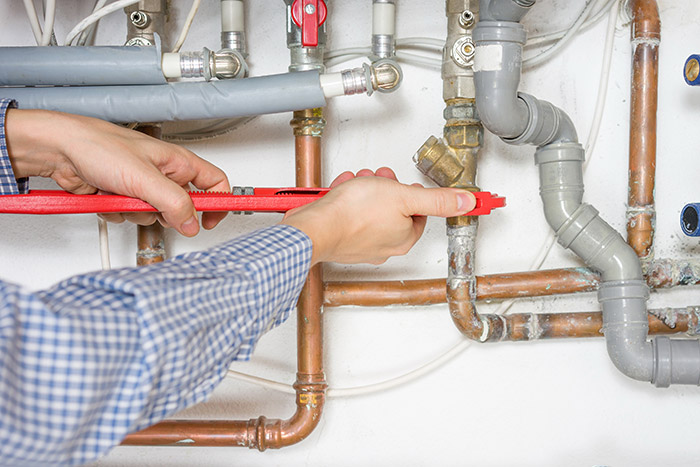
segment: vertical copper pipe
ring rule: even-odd
[[[322,327],[321,310],[323,302],[323,289],[321,264],[310,269],[308,278],[299,298],[297,320],[297,380],[294,385],[296,392],[296,411],[288,420],[268,419],[264,416],[246,421],[166,421],[127,436],[121,444],[130,445],[234,446],[245,446],[263,451],[269,448],[279,448],[300,442],[310,434],[319,422],[325,400],[326,385],[322,362]],[[316,187],[321,185],[321,135],[323,127],[322,108],[294,113],[293,125],[296,139],[295,147],[297,172],[296,181],[298,186]]]
[[[631,40],[633,49],[630,116],[629,188],[627,219],[628,242],[642,260],[653,258],[653,239],[655,223],[654,190],[655,181],[658,84],[658,69],[660,34],[660,21],[657,0],[633,0],[629,3],[633,19],[631,31]]]
[[[145,226],[137,225],[137,243],[138,247],[137,254],[137,265],[142,266],[161,262],[166,259],[166,253],[164,239],[164,229],[157,221],[153,224]],[[162,127],[158,124],[142,124],[135,129],[154,138],[161,139],[162,133]]]

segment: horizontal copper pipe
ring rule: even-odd
[[[446,279],[392,281],[356,282],[326,282],[324,290],[324,307],[353,306],[381,306],[400,305],[404,306],[441,304],[446,302]],[[599,276],[587,268],[573,268],[571,269],[561,269],[477,276],[476,291],[478,300],[490,300],[545,296],[570,293],[596,291],[599,281]]]
[[[598,312],[579,312],[577,313],[548,313],[540,314],[524,313],[500,316],[502,322],[499,328],[492,334],[496,336],[488,342],[505,341],[523,341],[558,338],[579,338],[602,337],[602,314]],[[650,309],[648,317],[650,335],[685,333],[690,336],[697,336],[700,332],[700,307]]]
[[[352,306],[375,307],[396,305],[401,306],[419,306],[446,303],[446,279],[385,281],[351,281],[327,282],[324,287],[324,307]],[[496,300],[538,297],[554,295],[596,291],[600,280],[599,275],[587,268],[572,268],[476,276],[477,300]],[[667,288],[700,284],[700,260],[681,260],[661,259],[649,263],[646,276],[647,284],[652,288]]]

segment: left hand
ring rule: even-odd
[[[142,199],[156,208],[160,214],[140,213],[102,215],[108,220],[118,222],[126,220],[145,225],[152,224],[158,218],[164,226],[173,227],[186,236],[195,236],[199,230],[198,218],[191,199],[186,191],[190,183],[201,190],[230,191],[228,180],[223,171],[184,148],[98,119],[50,111],[12,109],[7,112],[6,133],[9,155],[16,177],[40,176],[53,178],[63,189],[74,193],[91,194],[99,190]],[[227,213],[205,213],[202,217],[203,228],[212,229]]]

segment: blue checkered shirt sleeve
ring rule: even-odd
[[[11,108],[15,108],[16,104],[12,99],[0,98],[0,195],[27,193],[28,189],[27,178],[16,179],[9,158],[5,133],[5,122],[7,110]]]
[[[312,247],[310,239],[294,227],[279,225],[257,231],[210,250],[187,254],[153,266],[99,272],[73,277],[48,290],[34,293],[16,285],[0,281],[0,457],[2,465],[29,465],[82,464],[98,458],[120,442],[126,434],[147,427],[184,408],[207,399],[234,360],[248,359],[262,333],[284,321],[294,306],[308,272]]]

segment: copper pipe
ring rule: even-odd
[[[167,255],[166,253],[164,239],[164,230],[161,224],[156,221],[155,223],[147,226],[137,225],[137,242],[138,248],[136,256],[137,266],[143,266],[161,262],[165,260]],[[162,127],[158,124],[142,124],[137,127],[136,130],[154,138],[161,139],[162,133]]]
[[[446,303],[445,278],[424,280],[331,282],[327,282],[324,287],[324,307],[352,306],[373,307],[397,305],[404,306],[420,306]],[[540,297],[545,296],[596,291],[600,279],[598,274],[586,268],[572,268],[525,272],[496,274],[476,277],[476,299],[481,300],[493,300]],[[667,288],[700,284],[700,260],[681,260],[661,259],[649,263],[646,276],[647,284],[652,288]]]
[[[245,446],[262,451],[268,448],[280,448],[300,442],[312,432],[319,422],[325,400],[326,385],[322,362],[322,326],[321,311],[323,299],[322,265],[317,265],[311,268],[298,302],[297,327],[297,380],[294,386],[296,391],[296,410],[293,416],[288,420],[268,419],[264,416],[246,421],[165,421],[136,433],[128,435],[122,443],[127,445],[236,446]],[[325,122],[322,117],[322,108],[294,113],[292,124],[294,128],[297,172],[296,179],[297,186],[321,186],[321,134]],[[314,135],[306,134],[312,130],[308,127],[313,127]]]
[[[633,49],[630,115],[629,184],[627,220],[628,242],[642,260],[653,258],[653,239],[655,222],[654,194],[656,159],[656,137],[657,119],[659,46],[660,40],[660,23],[658,7],[656,0],[632,0],[630,4],[633,20],[631,31],[631,40]]]
[[[499,316],[501,324],[494,336],[490,342],[501,341],[524,341],[557,338],[577,338],[602,337],[602,312],[578,312],[576,313],[546,313],[542,314],[524,313]],[[697,336],[700,332],[700,307],[650,309],[648,317],[650,335],[684,333],[689,336]]]
[[[552,295],[596,291],[599,281],[599,275],[586,268],[573,268],[489,275],[476,277],[476,299],[481,300],[498,300],[503,299],[548,296]],[[410,306],[446,303],[445,280],[437,279],[406,281],[346,282],[326,282],[324,289],[324,307],[353,306],[363,306],[374,307],[396,305]]]

